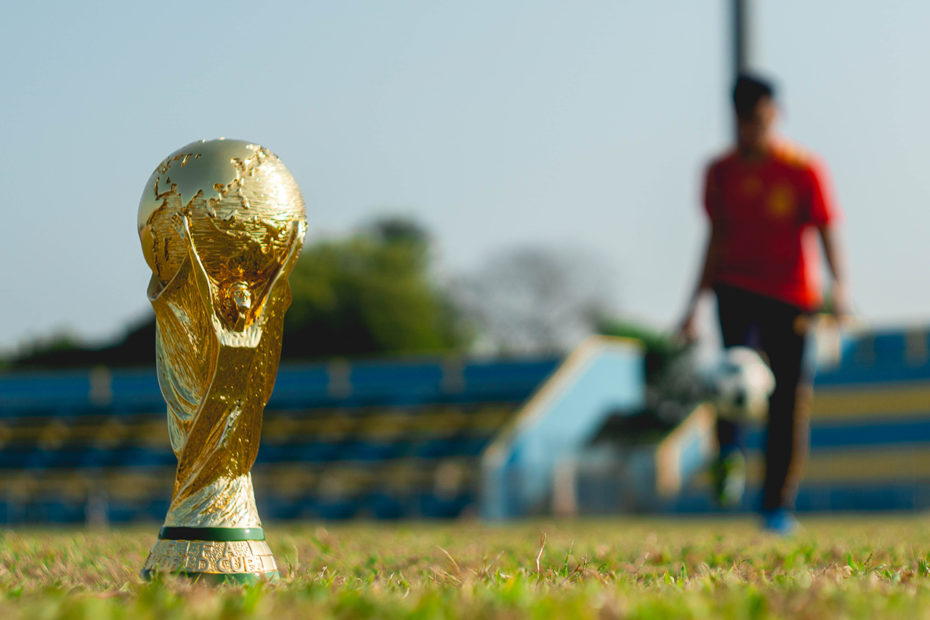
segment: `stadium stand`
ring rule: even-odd
[[[712,511],[706,477],[699,472],[708,455],[706,434],[713,418],[701,408],[653,447],[646,460],[655,464],[649,478],[633,471],[645,461],[627,458],[622,469],[607,469],[603,479],[571,479],[560,496],[556,479],[566,479],[565,460],[598,451],[584,441],[602,417],[639,400],[628,355],[608,363],[618,365],[615,385],[595,366],[577,362],[592,351],[589,343],[567,358],[394,360],[283,366],[265,414],[262,443],[253,473],[260,512],[265,520],[304,518],[441,518],[478,513],[483,474],[524,462],[532,477],[531,496],[509,493],[505,477],[496,488],[485,483],[483,514],[494,517],[518,516],[542,509],[574,513],[644,510],[687,513]],[[161,395],[152,370],[98,370],[0,374],[0,524],[161,521],[167,511],[176,461],[169,447]],[[930,332],[917,329],[865,333],[846,341],[839,363],[817,369],[811,432],[811,454],[797,501],[799,510],[877,510],[930,508]],[[759,485],[761,431],[751,436],[750,483]],[[651,486],[662,501],[642,504],[631,501],[630,484]],[[752,510],[756,494],[748,492],[743,509]]]
[[[253,473],[260,512],[265,519],[312,518],[342,519],[360,516],[383,518],[457,516],[474,507],[477,494],[477,459],[487,443],[558,364],[557,357],[503,360],[410,360],[282,366],[265,415],[262,443]],[[162,519],[167,511],[176,461],[168,442],[162,399],[153,370],[109,370],[100,368],[89,371],[18,373],[0,375],[0,523],[124,522]]]

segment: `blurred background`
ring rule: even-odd
[[[699,205],[702,168],[731,138],[728,89],[739,62],[777,78],[783,112],[781,131],[822,156],[829,166],[844,217],[855,309],[863,326],[842,338],[824,331],[814,413],[813,454],[798,509],[906,509],[930,505],[930,367],[927,322],[930,293],[916,267],[930,262],[923,145],[928,130],[925,32],[930,6],[920,2],[682,1],[663,2],[384,2],[159,3],[22,3],[6,9],[0,28],[4,117],[0,178],[4,189],[0,341],[0,522],[161,520],[167,508],[174,466],[154,372],[154,321],[144,293],[150,275],[136,238],[136,208],[146,178],[166,154],[193,140],[223,136],[257,141],[279,154],[303,189],[310,225],[306,248],[292,279],[294,303],[286,318],[282,371],[269,407],[255,478],[260,509],[266,518],[447,517],[476,513],[504,517],[543,512],[706,511],[707,418],[694,391],[668,374],[676,349],[668,338],[695,274],[705,226]],[[588,339],[593,334],[632,336],[644,347]],[[557,395],[538,399],[559,376]],[[710,317],[705,317],[709,347],[715,346]]]

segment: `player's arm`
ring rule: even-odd
[[[703,292],[710,289],[714,281],[718,260],[721,235],[718,216],[720,209],[721,196],[719,186],[719,171],[715,165],[711,165],[705,173],[703,201],[705,211],[708,217],[709,229],[698,279],[689,297],[684,315],[678,327],[678,336],[687,342],[695,340],[697,336],[695,321],[696,308]]]
[[[695,313],[702,294],[712,287],[719,254],[719,229],[712,220],[707,238],[704,254],[698,279],[689,298],[684,315],[679,326],[678,332],[680,337],[687,341],[692,341],[696,339]]]
[[[841,240],[836,223],[839,215],[839,208],[835,201],[826,168],[821,161],[814,159],[810,168],[810,177],[812,182],[811,203],[811,223],[818,231],[827,264],[833,281],[831,291],[832,310],[837,319],[842,320],[850,315],[849,297],[847,287],[847,271],[844,245]]]
[[[831,292],[832,309],[837,318],[841,320],[849,316],[850,311],[846,276],[847,272],[846,267],[845,250],[836,227],[830,223],[817,227],[822,244],[825,258],[833,280]]]

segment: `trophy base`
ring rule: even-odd
[[[274,558],[266,542],[261,528],[209,528],[163,527],[156,542],[144,564],[141,574],[143,579],[150,580],[157,575],[180,576],[212,583],[247,583],[277,579],[279,575]]]

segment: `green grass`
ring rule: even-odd
[[[13,529],[0,533],[0,618],[275,618],[363,617],[462,618],[707,618],[930,617],[930,519],[924,516],[806,519],[804,532],[787,541],[761,534],[749,520],[675,520],[629,519],[562,522],[534,522],[495,526],[470,522],[377,524],[266,524],[266,533],[283,575],[279,583],[253,586],[211,586],[173,579],[146,584],[137,575],[158,526],[102,531],[47,529]]]

